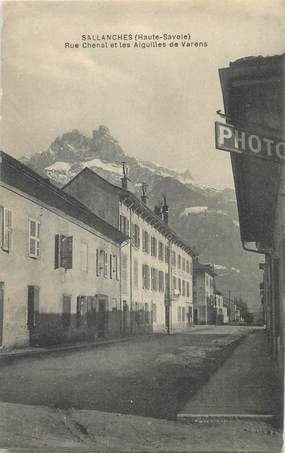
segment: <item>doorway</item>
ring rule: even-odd
[[[105,299],[99,299],[98,302],[98,322],[97,326],[98,332],[98,337],[103,337],[105,336],[106,318],[106,308]]]

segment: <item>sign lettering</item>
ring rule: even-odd
[[[266,159],[278,162],[285,162],[285,142],[274,138],[265,137],[248,131],[239,129],[229,124],[224,124],[216,122],[215,125],[215,132],[216,148],[227,151],[243,154],[255,156],[259,158]]]

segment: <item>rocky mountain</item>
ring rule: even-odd
[[[218,274],[216,281],[218,288],[228,296],[230,291],[230,297],[242,297],[248,304],[251,309],[255,311],[259,309],[259,284],[261,277],[258,271],[260,256],[243,251],[241,245],[235,194],[232,189],[218,190],[213,188],[201,186],[194,181],[189,170],[183,172],[167,168],[151,162],[140,161],[126,154],[105,126],[100,126],[98,130],[94,130],[91,137],[86,137],[76,129],[56,138],[47,151],[33,155],[30,159],[23,158],[22,161],[39,173],[49,178],[57,185],[62,186],[84,168],[88,167],[114,184],[120,185],[120,179],[122,175],[122,162],[125,162],[129,170],[129,188],[139,196],[142,182],[147,183],[150,208],[155,206],[162,194],[166,194],[169,207],[169,221],[171,226],[191,245],[200,253],[200,261],[213,263]]]

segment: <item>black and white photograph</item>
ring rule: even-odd
[[[252,452],[277,453],[283,451],[285,259],[285,84],[285,4],[283,0],[70,0],[3,0],[0,4],[1,43],[0,230],[0,453],[17,452],[162,452],[217,453]]]

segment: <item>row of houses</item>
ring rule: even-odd
[[[194,323],[213,323],[214,291],[214,271],[211,265],[199,265],[196,252],[168,226],[168,208],[166,200],[152,211],[147,205],[147,198],[144,190],[141,199],[128,190],[128,177],[124,174],[121,187],[117,187],[90,170],[86,168],[61,189],[6,153],[0,152],[0,222],[1,230],[0,269],[0,344],[2,348],[20,347],[28,345],[44,345],[83,340],[93,340],[98,337],[120,336],[165,331],[169,333],[174,329],[190,326]],[[203,291],[201,276],[206,269]]]

